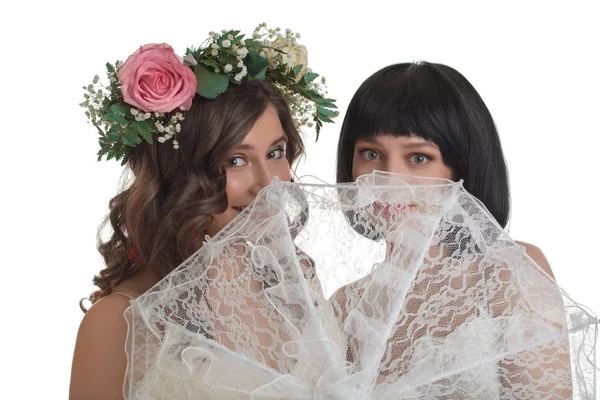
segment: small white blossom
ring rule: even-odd
[[[165,137],[160,136],[157,138],[158,142],[163,143],[167,140],[164,138]]]
[[[137,109],[133,108],[131,108],[130,111],[131,114],[135,116],[135,115],[139,115],[137,114],[139,113]]]
[[[225,48],[227,48],[231,46],[231,42],[230,41],[226,39],[227,40],[223,40],[222,45]]]
[[[236,82],[240,82],[242,80],[243,76],[240,74],[238,74],[234,76],[234,79]]]
[[[227,38],[230,40],[234,39],[233,38],[233,35],[232,34],[228,34]]]
[[[242,61],[241,61],[239,62],[238,62],[237,66],[238,68],[242,68],[244,65]]]
[[[174,143],[173,147],[176,151],[177,150],[179,149],[179,145],[175,145]]]
[[[225,73],[228,73],[232,71],[233,67],[231,64],[226,64],[223,70],[224,70]]]
[[[149,119],[151,117],[151,113],[147,112],[144,114],[144,120]]]
[[[164,126],[158,121],[154,121],[156,122],[154,124],[156,128],[159,132],[159,133],[163,133],[165,130]]]
[[[210,47],[213,49],[218,49],[221,47],[216,43],[212,43]]]
[[[219,56],[217,55],[219,54],[217,49],[215,49],[211,51],[211,55],[215,56]]]
[[[240,42],[240,45],[245,46],[245,40],[242,39]]]
[[[179,133],[181,129],[181,126],[178,122],[175,126],[175,130],[178,134]]]

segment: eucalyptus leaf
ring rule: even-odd
[[[250,76],[256,76],[264,70],[265,71],[269,64],[267,60],[263,57],[255,53],[248,53],[245,59],[247,68],[247,71]]]
[[[197,93],[203,97],[210,99],[214,99],[220,94],[224,93],[229,84],[229,79],[228,75],[224,74],[211,72],[207,67],[202,64],[197,64],[195,68],[195,72],[197,80]]]

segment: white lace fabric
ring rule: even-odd
[[[481,204],[463,189],[460,183],[437,179],[417,178],[376,172],[349,184],[315,185],[275,181],[258,195],[256,201],[202,248],[151,290],[134,301],[126,313],[129,326],[127,349],[129,360],[124,391],[129,399],[595,399],[595,351],[598,319],[590,312],[576,303],[501,229]]]

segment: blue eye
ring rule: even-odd
[[[243,166],[247,164],[246,160],[242,157],[238,157],[233,157],[227,161],[227,167],[232,167],[234,168]]]
[[[411,156],[411,158],[414,163],[419,165],[424,164],[431,160],[431,157],[427,155],[420,153],[419,153]]]
[[[379,152],[372,150],[368,149],[360,152],[361,157],[365,160],[368,161],[373,161],[377,160],[381,158],[381,156]]]

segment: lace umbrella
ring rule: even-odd
[[[128,366],[124,392],[128,399],[538,399],[595,399],[595,351],[597,318],[573,300],[501,228],[481,203],[463,189],[462,183],[375,172],[352,183],[335,185],[290,183],[276,180],[261,192],[257,199],[216,236],[206,240],[201,249],[144,295],[133,301],[126,314],[129,325],[127,346]]]

